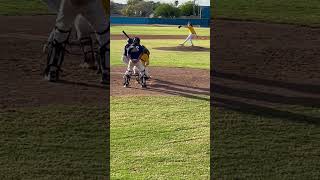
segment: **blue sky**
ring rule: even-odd
[[[196,3],[204,6],[210,6],[210,0],[196,0]],[[173,3],[174,3],[175,0],[154,0],[152,1],[158,2]],[[117,3],[126,4],[127,0],[112,0],[112,1]],[[179,0],[179,4],[181,4],[185,2],[189,1],[191,0]],[[145,0],[148,1],[150,0]]]

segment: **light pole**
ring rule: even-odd
[[[196,0],[193,0],[193,15],[196,16],[195,7]]]

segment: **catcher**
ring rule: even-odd
[[[124,81],[124,87],[128,87],[132,75],[134,65],[135,66],[136,66],[139,72],[139,82],[142,88],[146,88],[146,81],[148,78],[146,72],[146,66],[149,65],[149,57],[150,53],[149,50],[140,44],[140,38],[136,37],[135,37],[132,44],[127,48],[127,56],[129,60],[128,66],[124,76],[123,75]]]
[[[59,74],[61,70],[61,66],[64,59],[65,48],[70,36],[71,29],[74,23],[76,18],[80,15],[85,18],[92,28],[91,28],[95,34],[99,47],[98,53],[100,57],[99,66],[102,76],[101,83],[105,84],[109,83],[108,77],[109,71],[109,45],[110,42],[108,33],[110,29],[109,22],[107,18],[107,14],[109,5],[105,0],[93,0],[89,1],[85,0],[61,0],[54,30],[52,34],[52,42],[50,42],[48,49],[47,66],[45,69],[45,78],[52,82],[56,82],[59,78]],[[76,27],[81,23],[76,21]]]
[[[193,38],[198,36],[197,35],[197,34],[195,30],[194,29],[193,25],[189,22],[188,22],[187,26],[178,26],[178,28],[185,27],[189,30],[189,34],[183,43],[182,43],[178,45],[184,46],[185,43],[189,41],[190,41],[191,45],[191,46],[195,46],[194,45],[192,41]]]
[[[150,78],[147,67],[149,64],[150,51],[144,46],[142,44],[143,50],[144,48],[143,53],[140,59],[145,67],[145,74],[147,77],[148,80]],[[129,62],[128,52],[128,48],[133,44],[133,40],[132,38],[128,38],[127,43],[124,47],[122,58],[123,63],[128,66]],[[138,69],[135,65],[133,68],[133,75],[137,76],[139,75],[138,70]]]

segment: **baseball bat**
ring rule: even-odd
[[[128,38],[130,38],[127,33],[123,30],[122,33]]]

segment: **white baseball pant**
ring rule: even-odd
[[[191,45],[193,46],[194,45],[192,41],[192,40],[195,36],[195,34],[189,34],[187,38],[185,40],[181,45],[183,45],[187,42],[190,41]]]
[[[140,75],[141,76],[145,75],[145,68],[141,61],[139,60],[132,60],[130,59],[128,64],[127,71],[125,73],[126,75],[130,75],[131,76],[134,69],[134,67],[136,67]],[[137,71],[133,72],[136,73],[136,72]]]

